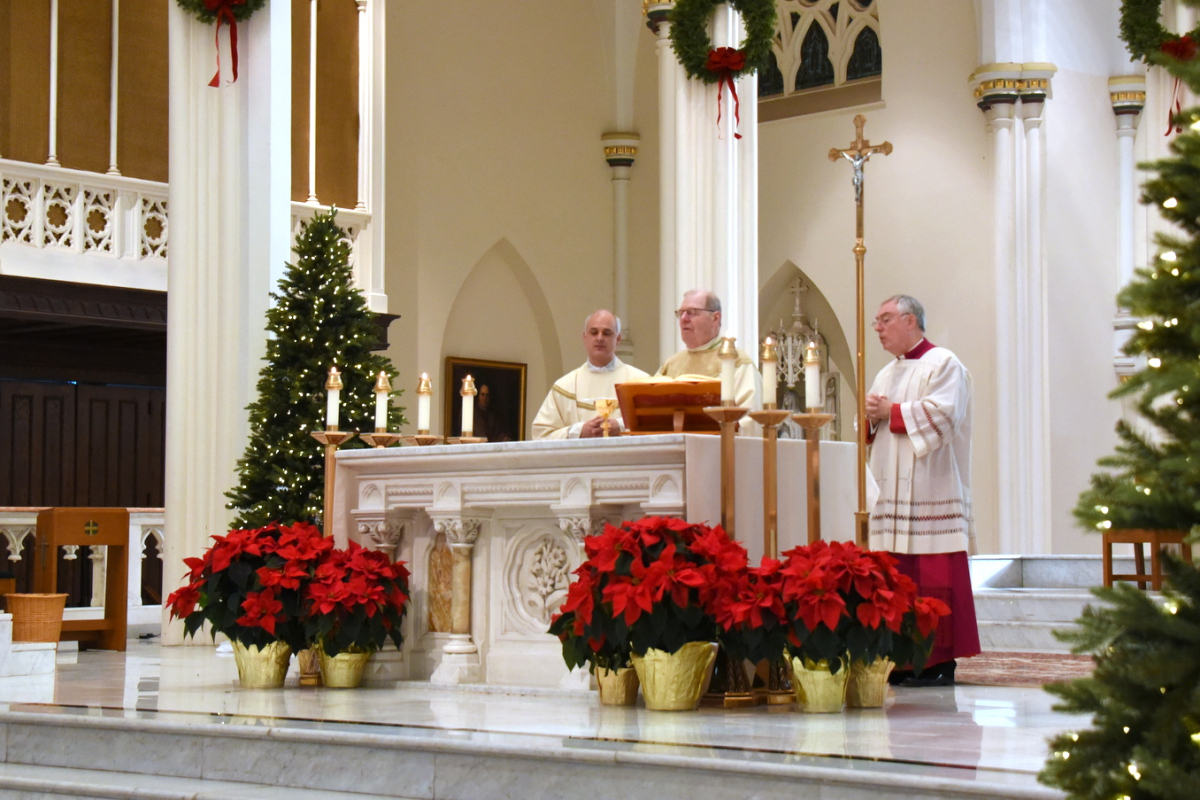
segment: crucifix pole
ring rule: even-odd
[[[853,250],[856,264],[857,328],[857,354],[856,365],[857,397],[857,475],[858,507],[855,513],[855,541],[861,547],[866,547],[868,541],[869,511],[866,507],[866,440],[867,430],[865,408],[865,309],[864,264],[866,249],[864,242],[864,164],[873,154],[889,155],[893,149],[890,141],[874,146],[862,136],[866,118],[858,114],[854,119],[856,138],[847,149],[831,148],[828,158],[835,163],[844,158],[852,163],[854,171],[853,180],[856,208],[856,238]]]

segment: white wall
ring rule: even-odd
[[[400,371],[409,406],[418,372],[441,376],[449,342],[442,342],[456,297],[470,272],[498,242],[507,241],[545,298],[558,347],[541,347],[542,364],[530,366],[528,394],[539,402],[553,380],[585,359],[579,337],[583,320],[593,309],[612,306],[612,188],[599,136],[612,126],[611,80],[597,15],[591,4],[527,0],[503,3],[466,0],[453,3],[405,5],[403,14],[389,14],[387,38],[387,290],[391,312],[403,317],[392,325],[390,355]],[[656,176],[640,158],[631,182],[631,315],[640,352],[656,352],[655,319],[647,314],[646,287],[657,285],[656,242],[658,217],[646,195],[658,192]],[[474,307],[467,340],[453,342],[457,355],[523,361],[531,351],[520,341],[503,292],[492,303]],[[646,30],[638,43],[638,74],[653,81],[652,36]],[[638,112],[633,125],[652,144],[654,119]],[[442,386],[435,385],[433,426],[441,429]],[[654,99],[639,88],[635,108],[654,108]],[[651,370],[658,365],[635,358],[633,362]]]
[[[883,102],[877,106],[767,123],[760,129],[760,275],[767,279],[788,259],[809,275],[833,308],[853,350],[855,346],[854,203],[849,163],[831,163],[826,156],[831,147],[846,148],[854,138],[853,115],[863,112],[869,120],[864,133],[874,143],[890,140],[896,148],[890,156],[874,156],[866,168],[866,310],[868,323],[882,298],[902,292],[919,297],[929,311],[929,339],[955,350],[975,376],[974,486],[980,551],[989,552],[997,543],[994,458],[994,318],[992,310],[990,153],[982,114],[976,108],[966,78],[978,64],[973,5],[955,0],[930,0],[920,3],[880,3],[884,59]],[[869,326],[866,351],[868,381],[887,360]],[[846,397],[854,397],[853,380],[847,375]]]

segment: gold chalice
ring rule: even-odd
[[[610,436],[610,423],[609,418],[618,408],[618,400],[615,398],[597,398],[595,401],[596,410],[603,420],[602,426],[604,438]]]

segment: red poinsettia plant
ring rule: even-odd
[[[719,640],[728,655],[736,661],[748,660],[756,663],[763,660],[775,662],[781,658],[786,645],[789,628],[782,594],[781,565],[779,561],[764,557],[759,567],[747,569],[735,578],[719,596],[716,605],[716,617],[719,627]]]
[[[817,542],[787,551],[777,570],[771,566],[771,580],[778,583],[788,654],[815,662],[826,660],[832,672],[857,661],[870,664],[877,658],[889,658],[900,666],[910,665],[919,673],[930,652],[939,618],[949,613],[949,606],[937,599],[918,596],[915,582],[897,570],[895,558],[884,552],[864,550],[849,542]],[[772,604],[763,616],[778,614],[778,605]]]
[[[194,635],[205,622],[209,623],[213,637],[220,633],[247,646],[263,647],[280,639],[295,651],[305,648],[304,628],[300,622],[302,588],[318,561],[333,549],[333,541],[323,537],[319,529],[306,521],[289,526],[274,523],[258,529],[230,531],[226,536],[213,536],[214,544],[199,557],[183,559],[189,570],[185,585],[171,594],[167,601],[172,617],[184,621],[186,635]]]
[[[577,570],[559,614],[551,621],[550,632],[562,639],[564,660],[572,668],[588,663],[614,669],[628,664],[630,653],[642,655],[651,648],[673,653],[690,641],[715,641],[717,600],[727,592],[747,566],[745,548],[730,539],[720,526],[712,527],[667,517],[648,517],[638,521],[606,526],[601,534],[585,539],[586,560]]]
[[[403,562],[391,562],[382,552],[366,549],[351,540],[348,549],[331,549],[325,552],[315,565],[312,578],[303,589],[302,617],[305,636],[310,643],[320,646],[329,657],[342,652],[371,652],[381,649],[389,637],[399,649],[402,643],[401,625],[406,612],[409,595],[408,581],[410,573]]]

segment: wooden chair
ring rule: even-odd
[[[1185,533],[1181,531],[1129,529],[1105,531],[1103,535],[1103,549],[1102,554],[1104,587],[1111,587],[1114,581],[1136,581],[1139,589],[1146,589],[1147,579],[1155,591],[1162,589],[1162,575],[1160,553],[1165,545],[1180,545],[1183,558],[1190,561],[1192,557],[1191,546],[1185,542]],[[1112,546],[1121,543],[1133,544],[1136,570],[1135,574],[1113,574],[1112,558]],[[1143,547],[1147,543],[1151,547],[1151,572],[1146,574]]]

